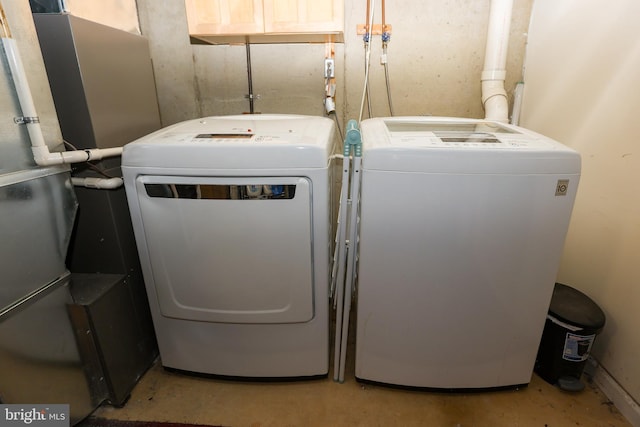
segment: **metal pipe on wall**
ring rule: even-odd
[[[252,72],[251,59],[250,44],[247,36],[245,45],[246,49],[247,76],[248,80],[248,96],[250,108],[250,114],[254,114],[254,98],[252,80]]]
[[[11,36],[11,32],[9,27],[7,21],[4,11],[1,5],[0,6],[0,37],[5,38],[10,38]]]
[[[369,28],[370,22],[370,16],[371,0],[367,0],[366,9],[366,16],[365,33],[369,34],[370,32],[370,26]],[[371,25],[373,24],[371,21]]]

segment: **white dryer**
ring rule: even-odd
[[[330,189],[329,164],[334,142],[334,123],[328,118],[285,115],[245,115],[241,116],[211,117],[179,123],[146,136],[125,146],[122,161],[122,169],[140,258],[163,366],[193,372],[236,377],[299,377],[322,376],[328,374],[328,299],[330,228]]]
[[[580,174],[580,157],[576,152],[550,139],[521,128],[480,120],[427,117],[395,117],[365,120],[361,125],[363,147],[356,350],[356,377],[361,380],[405,386],[445,389],[477,389],[521,386],[529,383],[559,265]]]

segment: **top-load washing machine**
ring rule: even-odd
[[[363,147],[360,222],[360,242],[357,301],[356,377],[361,380],[405,386],[446,389],[477,389],[520,386],[530,382],[535,359],[552,293],[579,179],[580,159],[578,153],[552,140],[527,130],[508,125],[480,120],[427,117],[395,117],[365,120],[361,124]]]
[[[122,156],[122,167],[128,200],[162,362],[163,366],[192,372],[238,377],[298,377],[323,376],[328,373],[328,298],[330,234],[330,187],[329,166],[334,140],[334,123],[328,118],[287,115],[244,115],[197,119],[170,126],[126,145]]]

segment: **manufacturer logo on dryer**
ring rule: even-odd
[[[555,196],[565,196],[567,193],[569,182],[569,180],[558,180],[557,182]]]

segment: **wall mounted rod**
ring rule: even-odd
[[[248,81],[248,96],[250,107],[250,114],[254,114],[254,97],[252,83],[252,73],[251,60],[250,45],[248,37],[247,37],[245,42],[246,50],[247,73]]]

